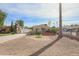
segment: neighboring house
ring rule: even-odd
[[[23,29],[23,33],[27,33],[26,34],[31,31],[31,29],[24,27]]]
[[[63,26],[63,29],[78,29],[79,27],[79,25],[68,26],[67,24],[67,26]]]
[[[42,25],[37,25],[32,27],[32,32],[41,32],[39,33],[45,32],[51,29],[50,28],[47,24],[40,24]]]
[[[69,32],[74,35],[79,35],[79,25],[75,25],[71,26],[64,26],[63,29],[64,32],[68,32],[69,34]]]
[[[0,27],[0,33],[10,33],[11,31],[11,26],[4,26]],[[14,24],[16,25],[12,27],[15,29],[16,33],[23,33],[23,28],[18,24]]]
[[[3,26],[1,27],[0,28],[0,33],[7,33],[11,32],[11,27],[9,26]]]
[[[63,30],[67,31],[71,31],[76,32],[78,30],[79,26],[79,25],[75,25],[71,26],[65,26],[64,25]]]

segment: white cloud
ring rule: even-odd
[[[39,16],[39,17],[44,17],[44,18],[58,18],[59,15],[59,4],[56,3],[45,3],[43,4],[43,3],[39,3],[39,4],[38,3],[35,3],[35,4],[32,3],[33,4],[29,3],[28,4],[26,3],[26,4],[15,4],[15,5],[12,5],[12,4],[3,4],[0,7],[2,7],[2,8],[7,9],[8,12],[12,12],[12,13],[20,13],[20,14],[24,14],[24,15],[30,15],[30,16]],[[63,7],[62,6],[63,20],[64,18],[73,17],[73,16],[78,16],[79,15],[79,4],[78,3],[65,3],[65,4],[62,4]],[[6,5],[7,7],[5,7]],[[4,7],[5,7],[5,8]],[[67,19],[68,20],[68,19]]]
[[[79,15],[79,4],[77,3],[64,3],[66,4],[62,4],[62,12],[63,10],[62,14],[63,12],[63,17],[66,18],[70,17],[77,16]]]
[[[55,18],[53,17],[57,18],[58,16],[58,4],[16,4],[16,7],[13,7],[9,9],[8,10],[12,12],[21,13],[27,15],[36,16],[48,18]]]
[[[47,4],[16,4],[16,7],[12,8],[9,9],[12,10],[12,11],[18,13],[16,12],[21,13],[27,15],[36,16],[48,18],[58,18],[59,16],[59,4],[53,3],[55,4],[49,4],[51,3]],[[62,10],[63,18],[73,17],[74,16],[78,16],[79,14],[79,4],[75,3],[77,4],[71,3],[65,3],[67,4],[62,4]]]

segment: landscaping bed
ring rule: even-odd
[[[35,35],[28,35],[27,37],[34,40],[50,40],[54,37],[52,36],[47,36],[39,35],[41,36]]]
[[[55,33],[51,32],[45,32],[41,35],[48,36],[55,35]]]

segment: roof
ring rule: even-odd
[[[46,24],[43,24],[34,26],[33,27],[45,26],[46,26],[50,27]]]
[[[12,26],[4,26],[0,27],[0,29],[6,28],[10,28]]]
[[[73,29],[79,28],[79,25],[75,25],[77,26],[74,25],[72,26],[65,26],[62,28]]]

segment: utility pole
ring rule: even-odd
[[[63,4],[59,3],[59,37],[62,38],[62,5]]]

